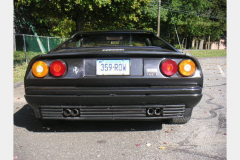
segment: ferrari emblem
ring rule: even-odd
[[[76,75],[79,71],[80,70],[76,67],[74,67],[73,71]]]

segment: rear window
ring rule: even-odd
[[[100,34],[96,35],[90,34],[92,35],[81,35],[77,36],[63,44],[58,48],[61,49],[75,48],[84,47],[102,47],[109,46],[113,47],[115,46],[117,47],[122,46],[137,47],[135,46],[143,47],[154,46],[161,47],[161,48],[175,51],[174,49],[165,42],[158,38],[150,34],[123,34]]]

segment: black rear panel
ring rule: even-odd
[[[34,109],[37,118],[50,119],[83,120],[124,120],[128,119],[139,120],[165,119],[169,118],[182,117],[186,113],[186,110],[191,111],[194,106],[202,99],[203,76],[200,64],[196,58],[189,54],[171,52],[164,50],[157,50],[129,51],[107,51],[104,49],[100,50],[99,49],[86,52],[73,52],[43,55],[33,58],[29,65],[24,79],[25,89],[25,97],[30,106]],[[167,59],[173,59],[178,65],[182,60],[191,59],[196,65],[196,70],[194,75],[189,77],[184,77],[178,71],[171,77],[165,76],[160,69],[161,63]],[[49,66],[55,60],[61,60],[65,62],[67,66],[67,72],[61,77],[55,77],[50,73],[43,78],[38,78],[33,75],[31,69],[33,64],[38,60],[45,61]],[[97,75],[97,60],[128,60],[130,68],[129,75]],[[156,116],[150,116],[146,114],[149,107],[160,108],[161,115]],[[62,114],[67,109],[75,109],[80,115],[76,117],[67,117]]]
[[[45,55],[37,57],[31,61],[25,77],[25,87],[32,86],[62,86],[85,87],[139,87],[162,86],[167,86],[176,85],[174,86],[185,85],[187,86],[192,85],[198,85],[202,88],[203,82],[201,68],[199,63],[195,58],[190,56],[186,56],[182,54],[165,54],[159,55],[147,53],[148,54],[141,54],[136,56],[135,54],[128,54],[124,56],[109,54],[108,56],[100,55],[97,57],[92,58],[92,56],[97,56],[93,54],[87,55],[64,54],[58,55]],[[196,64],[197,69],[194,75],[190,77],[185,77],[181,76],[178,72],[171,77],[167,77],[162,74],[159,68],[161,63],[167,59],[172,59],[178,63],[184,59],[189,59],[193,60]],[[67,65],[67,73],[62,77],[55,77],[49,73],[46,77],[42,78],[37,78],[32,74],[31,69],[33,63],[39,60],[43,60],[50,65],[52,61],[58,59],[62,59]],[[118,75],[114,76],[104,75],[96,75],[96,60],[121,60],[123,59],[128,59],[130,62],[130,75]]]

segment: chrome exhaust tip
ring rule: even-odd
[[[66,109],[63,111],[63,115],[66,117],[70,116],[71,114],[71,110],[70,109]]]
[[[154,109],[153,108],[149,108],[148,110],[147,108],[147,114],[151,116],[152,115],[154,115]]]
[[[71,116],[73,116],[74,117],[79,115],[79,110],[77,109],[73,109],[71,112]]]
[[[156,108],[154,112],[155,115],[161,115],[161,112],[160,108]]]

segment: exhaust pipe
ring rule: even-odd
[[[152,115],[154,114],[154,109],[153,108],[149,108],[148,110],[147,108],[147,114],[151,116]]]
[[[74,117],[79,115],[79,110],[77,109],[73,109],[71,112],[71,116],[73,116]]]
[[[156,116],[157,115],[160,115],[161,113],[161,112],[160,108],[156,108],[154,112]]]
[[[63,111],[63,115],[66,117],[70,116],[71,114],[71,110],[69,109],[67,109]]]

